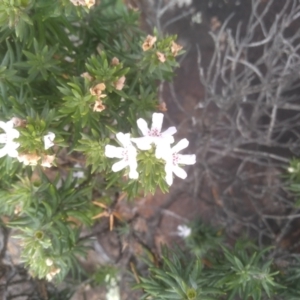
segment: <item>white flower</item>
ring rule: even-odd
[[[54,144],[53,142],[55,138],[55,134],[52,132],[48,132],[48,134],[43,137],[44,142],[44,146],[45,150],[46,150],[53,146]]]
[[[164,114],[160,113],[154,113],[152,117],[152,125],[151,129],[149,129],[146,121],[141,118],[137,120],[137,124],[143,135],[143,137],[130,139],[136,144],[139,149],[144,150],[149,150],[152,143],[156,145],[156,152],[155,154],[158,159],[163,157],[164,148],[169,146],[170,144],[174,142],[173,134],[177,132],[176,127],[171,127],[166,130],[167,131],[161,132]]]
[[[177,235],[181,237],[186,238],[189,236],[190,236],[191,232],[191,228],[185,225],[179,225],[177,228]]]
[[[113,172],[117,172],[123,169],[128,166],[130,170],[129,174],[129,178],[133,179],[137,179],[138,178],[138,174],[136,170],[137,166],[136,155],[137,157],[137,150],[132,144],[130,140],[130,135],[129,133],[125,134],[120,132],[116,134],[117,138],[123,146],[124,147],[117,147],[110,145],[106,145],[105,150],[105,155],[110,158],[119,158],[123,159],[116,163],[112,166],[112,170]]]
[[[162,157],[166,162],[165,166],[166,178],[166,182],[170,185],[172,185],[173,181],[173,173],[177,176],[183,179],[187,178],[187,174],[182,168],[177,165],[181,164],[186,165],[190,165],[195,164],[196,160],[196,156],[194,155],[184,155],[178,154],[178,152],[187,147],[189,143],[187,139],[181,139],[173,148],[169,147],[168,151],[164,152]]]
[[[13,128],[14,124],[12,120],[7,122],[0,121],[0,128],[5,132],[0,134],[0,143],[5,144],[3,148],[0,149],[0,157],[7,155],[11,157],[17,157],[18,153],[16,149],[20,146],[20,144],[13,141],[14,139],[19,137],[19,131]]]

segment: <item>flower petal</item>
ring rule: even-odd
[[[129,161],[136,161],[137,151],[137,149],[133,146],[132,145],[127,148],[128,150]]]
[[[172,148],[172,153],[177,153],[183,149],[187,148],[189,144],[189,141],[186,139],[182,139],[173,147]]]
[[[144,136],[146,137],[135,138],[131,138],[131,142],[132,140],[140,150],[147,150],[151,149],[151,145],[153,141],[153,139],[152,137]]]
[[[148,136],[149,130],[147,123],[144,119],[140,118],[137,121],[138,128],[139,128],[143,135],[144,136]]]
[[[11,129],[7,132],[11,140],[15,139],[13,138],[18,138],[20,135],[19,131],[15,129]]]
[[[122,160],[118,162],[117,161],[114,165],[113,163],[112,170],[113,172],[117,172],[123,169],[128,166],[128,162],[124,161],[126,160]]]
[[[48,134],[43,137],[44,142],[44,146],[45,150],[46,150],[53,146],[54,145],[53,140],[54,142],[55,134],[52,132],[48,132]]]
[[[7,152],[8,156],[15,158],[18,157],[18,151],[14,149],[10,149],[8,153]]]
[[[106,145],[105,148],[105,156],[109,157],[110,158],[123,158],[123,153],[124,149],[120,147],[116,147],[111,145]]]
[[[134,169],[130,168],[129,177],[129,178],[133,179],[137,179],[139,176],[138,171],[137,173],[136,169]]]
[[[129,161],[128,162],[130,170],[129,174],[129,178],[133,179],[137,179],[139,176],[139,175],[136,169],[137,169],[137,163],[136,158],[137,152],[135,148],[134,147],[130,147],[129,149],[128,156]]]
[[[124,147],[128,147],[130,144],[131,146],[130,135],[129,133],[125,134],[121,132],[117,133],[116,136],[117,138]]]
[[[191,155],[180,155],[179,153],[178,158],[178,163],[181,164],[188,165],[192,165],[196,163],[196,156],[195,154]]]
[[[5,157],[3,156],[7,155],[7,149],[8,151],[7,147],[4,146],[4,147],[0,149],[0,158]]]
[[[0,143],[6,143],[7,141],[7,134],[6,133],[2,133],[1,135],[0,133]]]
[[[4,130],[5,132],[6,130],[6,123],[2,121],[0,121],[0,128]]]
[[[174,135],[177,131],[176,127],[172,126],[173,127],[169,127],[168,129],[161,133],[162,135],[162,137],[170,136]]]
[[[163,158],[164,160],[168,160],[168,159],[172,160],[172,153],[171,148],[169,143],[167,143],[163,140],[162,140],[156,144],[156,148],[155,153],[156,158],[159,159]]]
[[[12,142],[8,142],[10,143],[7,143],[5,147],[6,147],[8,156],[13,157],[17,157],[18,155],[18,153],[16,149],[21,145],[18,143]]]
[[[1,128],[6,132],[11,131],[9,130],[13,129],[13,122],[11,121],[6,122],[0,121],[0,128]]]
[[[156,129],[160,132],[161,132],[161,131],[163,120],[164,115],[161,113],[153,113],[152,118],[152,125],[151,130]]]
[[[173,169],[174,174],[178,177],[182,179],[185,179],[187,176],[187,174],[185,170],[177,166],[173,166],[172,171]]]
[[[165,179],[168,185],[171,186],[173,183],[173,169],[171,164],[166,164],[165,167],[166,176]]]

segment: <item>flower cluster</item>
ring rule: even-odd
[[[180,50],[182,50],[183,47],[173,41],[171,41],[171,44],[167,47],[169,48],[164,50],[164,52],[162,48],[159,52],[159,49],[160,47],[157,48],[156,55],[158,60],[162,63],[166,62],[167,57],[165,56],[169,55],[165,52],[171,53],[172,56],[175,57],[177,56]],[[144,41],[142,45],[142,47],[143,51],[147,51],[153,48],[157,40],[157,37],[149,35],[148,35]]]
[[[100,82],[93,86],[89,89],[90,93],[92,96],[96,96],[96,99],[94,104],[93,111],[100,112],[101,112],[106,109],[106,107],[103,103],[104,101],[104,104],[107,96],[106,91],[106,90],[110,91],[112,87],[117,90],[121,91],[124,88],[125,84],[126,78],[123,74],[122,76],[118,75],[119,76],[114,76],[114,78],[105,82]],[[110,63],[111,67],[114,67],[119,66],[120,67],[114,68],[114,73],[116,70],[120,70],[122,67],[118,58],[117,57],[113,57]],[[81,73],[81,77],[93,82],[95,81],[95,78],[91,76],[88,72]],[[108,62],[105,59],[106,63]]]
[[[0,135],[0,144],[5,144],[0,150],[0,158],[6,155],[17,159],[26,165],[37,165],[39,160],[41,160],[41,165],[45,167],[51,167],[53,162],[55,158],[55,155],[48,155],[46,154],[41,157],[34,153],[20,153],[16,150],[20,147],[20,143],[14,141],[14,139],[19,138],[20,134],[18,130],[14,128],[22,125],[23,121],[17,118],[13,118],[7,122],[0,121],[0,128],[4,131]],[[48,132],[44,137],[43,135],[44,149],[46,150],[50,148],[54,145],[55,134],[52,132]]]
[[[131,138],[129,133],[125,134],[120,132],[116,136],[118,140],[122,145],[124,147],[117,147],[110,145],[106,145],[105,150],[105,155],[110,158],[120,158],[121,160],[112,166],[112,171],[117,172],[129,166],[129,178],[136,179],[140,176],[137,171],[137,159],[138,149],[144,151],[150,150],[154,145],[155,149],[155,157],[164,161],[165,165],[165,171],[166,175],[165,179],[169,186],[173,184],[173,173],[177,176],[183,179],[187,178],[187,173],[178,165],[191,165],[196,163],[196,155],[186,155],[178,154],[178,152],[187,147],[189,143],[187,139],[180,140],[175,146],[171,147],[171,144],[175,142],[173,136],[177,131],[175,127],[171,127],[164,131],[162,131],[163,115],[162,113],[154,113],[152,117],[152,124],[151,129],[149,129],[146,121],[141,118],[137,120],[137,124],[143,136],[136,138]]]
[[[91,88],[90,89],[91,96],[92,95],[97,97],[97,99],[95,102],[93,110],[96,111],[100,112],[104,110],[106,108],[103,104],[101,99],[106,97],[108,95],[101,93],[106,89],[106,85],[103,83],[98,83],[97,85]]]

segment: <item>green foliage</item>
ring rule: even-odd
[[[224,255],[224,260],[217,269],[221,278],[216,284],[218,286],[223,286],[225,291],[229,291],[228,299],[233,299],[237,293],[241,298],[246,299],[251,298],[255,300],[262,299],[262,295],[265,294],[270,298],[280,286],[275,282],[274,278],[279,272],[272,272],[271,268],[272,260],[267,260],[265,263],[265,252],[269,250],[268,248],[257,252],[251,246],[246,246],[241,243],[237,242],[233,250],[234,251],[222,247]]]
[[[205,224],[200,220],[194,220],[189,226],[191,229],[191,234],[186,238],[186,242],[187,246],[191,249],[196,256],[201,257],[207,254],[209,250],[213,250],[217,249],[222,242],[224,238],[221,230],[216,230],[212,227]]]
[[[115,267],[108,265],[104,266],[101,266],[96,270],[92,276],[92,278],[93,284],[98,285],[102,285],[109,284],[112,280],[113,279],[117,277],[118,271]]]
[[[69,270],[77,265],[76,255],[84,255],[86,247],[79,241],[80,226],[84,224],[88,226],[92,224],[91,218],[93,214],[93,207],[89,201],[91,192],[90,186],[76,190],[76,180],[72,180],[72,174],[65,180],[61,183],[61,187],[58,188],[48,180],[46,176],[40,173],[41,180],[32,182],[28,179],[24,179],[13,185],[12,189],[5,191],[1,191],[1,209],[5,214],[9,211],[6,207],[13,207],[14,211],[9,212],[12,216],[11,221],[6,225],[17,230],[15,237],[19,238],[23,248],[22,258],[25,264],[29,266],[32,274],[41,278],[45,277],[56,269],[60,270],[58,277],[61,281]],[[53,262],[47,264],[47,260]]]
[[[12,228],[22,247],[22,259],[31,274],[40,278],[63,280],[70,270],[78,273],[77,255],[85,255],[86,247],[79,237],[83,226],[92,226],[94,214],[105,209],[95,209],[94,198],[111,200],[117,192],[126,191],[128,198],[134,198],[141,192],[154,192],[160,187],[165,193],[168,189],[165,182],[164,163],[154,157],[153,151],[139,153],[141,178],[137,180],[127,180],[128,168],[116,173],[110,171],[115,160],[105,157],[105,145],[115,144],[115,136],[117,132],[131,133],[138,137],[136,120],[141,117],[148,119],[155,110],[158,103],[157,94],[157,80],[170,80],[173,74],[174,67],[178,66],[170,47],[176,36],[157,37],[157,44],[147,52],[143,51],[142,45],[147,35],[139,29],[139,13],[129,9],[120,1],[103,0],[89,9],[84,6],[74,6],[70,0],[2,0],[0,5],[0,119],[3,123],[14,118],[18,137],[12,143],[18,143],[18,155],[15,159],[9,149],[5,157],[0,158],[0,211],[7,226]],[[75,164],[78,160],[86,166],[84,178],[76,180],[74,176]],[[4,127],[0,131],[1,145],[11,143]],[[158,61],[156,51],[166,54],[166,62]],[[56,138],[46,147],[45,139],[50,134]]]
[[[109,144],[109,139],[100,140],[96,140],[84,134],[82,134],[82,139],[78,142],[82,144],[75,149],[85,154],[86,158],[86,165],[92,167],[91,172],[93,173],[97,171],[98,172],[106,171],[111,167],[111,163],[104,153],[105,151],[105,145]],[[98,133],[94,135],[98,136]]]
[[[243,240],[238,240],[233,248],[220,244],[214,242],[210,244],[211,241],[216,241],[216,231],[198,222],[191,227],[193,232],[186,238],[186,244],[190,252],[188,252],[177,249],[164,249],[162,257],[162,261],[158,266],[148,261],[149,273],[147,277],[140,277],[141,283],[134,287],[143,289],[144,293],[143,299],[173,299],[188,300],[192,299],[196,300],[209,299],[242,299],[249,300],[272,299],[276,295],[281,296],[290,295],[282,299],[296,299],[299,292],[296,282],[299,276],[298,265],[289,269],[284,273],[275,267],[272,260],[268,258],[269,248],[260,250],[255,247],[253,243]],[[195,234],[194,230],[200,230],[205,233],[205,239],[196,239],[191,244],[191,240]],[[201,248],[201,258],[198,251],[203,240],[207,247]]]
[[[157,91],[157,81],[171,80],[177,66],[176,55],[184,53],[175,43],[176,36],[163,37],[155,29],[152,38],[156,41],[148,47],[143,47],[147,35],[139,29],[139,13],[129,9],[120,0],[101,0],[99,4],[92,7],[74,6],[70,0],[1,0],[0,8],[0,122],[18,118],[19,124],[14,126],[20,136],[13,141],[18,144],[18,158],[10,157],[10,152],[0,159],[0,203],[1,225],[9,226],[22,247],[22,261],[33,276],[50,280],[62,281],[69,273],[74,275],[81,272],[77,257],[86,255],[88,245],[81,236],[83,227],[87,228],[93,225],[93,218],[98,214],[111,217],[114,213],[115,197],[124,191],[128,200],[142,194],[153,193],[159,188],[166,193],[169,188],[165,180],[165,160],[156,158],[154,147],[143,152],[137,149],[138,179],[129,179],[129,166],[117,172],[112,172],[112,167],[120,158],[108,158],[105,153],[107,144],[124,147],[114,138],[118,132],[129,133],[134,137],[138,137],[137,118],[149,119],[158,106]],[[186,239],[187,251],[164,249],[160,265],[150,264],[149,276],[141,278],[141,283],[136,287],[144,289],[143,299],[180,299],[184,300],[233,299],[257,300],[279,296],[289,299],[300,299],[300,292],[297,283],[299,276],[299,262],[295,259],[293,267],[283,270],[276,266],[268,256],[269,249],[258,249],[247,243],[236,243],[234,247],[226,246],[220,233],[200,222],[190,224],[191,233]],[[291,191],[298,195],[300,191],[300,161],[294,158],[291,162],[288,177]],[[116,277],[117,270],[110,266],[102,266],[91,276],[91,283],[102,284]],[[74,178],[77,161],[86,167],[83,178],[79,179]],[[72,292],[65,290],[60,293],[48,295],[50,299],[69,299]],[[10,145],[10,137],[2,127],[0,134],[1,144]],[[122,224],[118,231],[127,236],[131,234],[130,224]],[[52,145],[46,148],[44,140],[49,133],[56,135]],[[100,207],[95,208],[95,198],[100,201]]]
[[[299,258],[295,255],[292,259],[289,264],[289,267],[283,266],[279,267],[280,272],[279,274],[280,282],[283,286],[284,288],[280,291],[280,295],[281,293],[283,299],[289,299],[294,300],[299,299],[300,295],[300,291],[298,281],[299,283],[300,273],[300,262]]]
[[[142,283],[134,287],[137,288],[142,288],[145,293],[142,299],[148,299],[148,297],[152,296],[156,299],[160,299],[165,300],[169,299],[190,300],[196,300],[200,299],[209,300],[215,299],[216,296],[222,294],[220,290],[211,286],[209,279],[203,273],[203,265],[200,259],[190,261],[184,253],[178,249],[175,251],[171,251],[166,248],[163,250],[162,264],[160,268],[150,263],[149,272],[149,278],[140,278]]]
[[[145,194],[149,192],[154,194],[155,190],[155,187],[159,186],[162,192],[168,192],[168,187],[165,181],[165,174],[164,165],[163,161],[156,158],[155,155],[155,151],[153,148],[148,151],[142,151],[138,154],[137,159],[138,163],[138,171],[140,175],[139,179],[139,183],[144,190]]]

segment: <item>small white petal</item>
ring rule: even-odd
[[[12,118],[11,120],[7,121],[6,124],[8,128],[12,129],[14,126],[14,122]]]
[[[13,149],[10,149],[8,153],[7,152],[8,156],[15,158],[18,157],[18,153],[17,150]]]
[[[163,141],[165,143],[170,145],[170,144],[174,143],[174,137],[170,135],[166,135],[168,136],[163,136],[155,139],[158,141]]]
[[[54,144],[53,142],[55,138],[55,134],[52,132],[48,132],[48,134],[43,137],[44,142],[44,146],[45,150],[46,150],[53,146]]]
[[[130,135],[129,133],[125,134],[121,132],[117,133],[116,136],[117,138],[124,147],[129,147],[127,146],[131,145],[130,139]]]
[[[0,121],[0,128],[1,128],[6,131],[6,123],[2,121]]]
[[[129,155],[128,159],[129,159],[128,163],[130,170],[129,174],[129,178],[133,179],[137,179],[139,176],[139,175],[136,169],[137,169],[137,163],[136,158],[137,152],[135,148],[133,147],[129,147],[132,149],[129,149]]]
[[[176,127],[172,126],[173,127],[169,127],[168,129],[161,133],[162,135],[162,137],[170,136],[174,135],[177,131]]]
[[[159,159],[163,158],[165,160],[172,159],[172,154],[170,144],[167,143],[163,140],[160,141],[160,142],[156,144],[156,148],[155,155],[157,159]]]
[[[151,149],[151,145],[153,142],[153,138],[151,137],[146,136],[144,137],[136,138],[132,138],[131,141],[135,143],[137,147],[141,150],[147,150]]]
[[[180,155],[179,153],[178,158],[178,163],[181,164],[188,165],[192,165],[196,163],[196,156],[195,154],[191,155]]]
[[[156,129],[160,132],[161,132],[161,131],[163,120],[164,115],[161,113],[153,113],[152,118],[152,125],[151,130]]]
[[[7,151],[6,147],[4,147],[0,149],[0,158],[5,157],[3,156],[7,155]]]
[[[0,134],[0,143],[6,143],[7,141],[7,134],[3,133],[4,134]]]
[[[166,176],[165,178],[168,185],[171,186],[173,183],[173,170],[172,165],[168,164],[166,164],[165,167]]]
[[[117,172],[123,169],[128,166],[128,162],[127,162],[124,160],[120,160],[120,161],[115,163],[114,165],[113,163],[112,170],[113,172]]]
[[[0,128],[2,128],[5,133],[6,134],[2,134],[1,143],[7,143],[11,142],[14,138],[18,138],[20,134],[19,135],[19,131],[13,128],[13,122],[11,121],[6,122],[0,121]],[[4,142],[4,135],[6,135],[6,139]]]
[[[11,131],[9,130],[13,129],[13,122],[7,121],[9,122],[6,122],[0,121],[0,128],[1,128],[6,132]]]
[[[18,138],[20,135],[19,131],[15,129],[11,129],[9,132],[10,137],[11,139]]]
[[[182,179],[185,179],[187,176],[187,174],[185,170],[177,166],[173,166],[173,171],[176,176]]]
[[[184,139],[180,140],[174,147],[173,145],[172,151],[173,153],[177,153],[184,149],[188,147],[189,143],[190,142],[186,139]]]
[[[129,178],[134,179],[138,179],[139,175],[137,171],[135,169],[131,169],[130,167]]]
[[[129,159],[128,164],[130,168],[135,169],[137,168],[137,162],[135,157],[129,157]]]
[[[149,129],[147,123],[144,119],[140,118],[137,121],[138,128],[139,128],[143,135],[143,136],[147,136],[149,132]]]
[[[130,146],[126,149],[128,149],[128,154],[130,162],[131,160],[136,161],[137,151],[135,147],[134,146]]]
[[[105,156],[109,157],[110,158],[123,158],[123,153],[124,149],[120,147],[116,147],[111,145],[106,145],[105,148]]]

